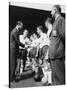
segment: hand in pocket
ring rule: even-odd
[[[57,34],[56,30],[53,30],[52,32],[53,36],[57,36]]]

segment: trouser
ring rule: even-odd
[[[21,59],[23,60],[23,71],[24,71],[26,63],[27,57],[27,50],[25,49],[23,50],[22,51]]]
[[[10,48],[10,56],[9,67],[9,71],[10,75],[9,76],[9,81],[11,82],[15,79],[15,75],[16,63],[17,57],[17,53],[15,48]]]
[[[18,58],[17,60],[17,64],[16,68],[15,75],[18,75],[20,71],[21,59],[22,58]]]
[[[65,64],[63,63],[65,63],[64,59],[66,58],[61,58],[57,59],[52,59],[54,60],[50,59],[52,71],[52,76],[53,84],[56,85],[60,85],[65,84]]]

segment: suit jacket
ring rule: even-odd
[[[19,49],[19,46],[25,47],[24,46],[19,40],[19,31],[18,33],[15,27],[11,32],[10,37],[10,48],[14,48]]]
[[[63,17],[61,16],[60,16],[54,21],[51,34],[50,38],[50,42],[49,53],[49,57],[52,59],[57,58],[61,58],[65,56],[64,44],[65,38],[65,21]]]

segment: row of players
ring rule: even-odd
[[[19,39],[21,43],[25,45],[25,47],[24,48],[20,46],[19,49],[22,50],[22,59],[25,53],[26,55],[27,53],[27,57],[28,65],[27,63],[28,67],[30,64],[32,66],[32,70],[35,71],[36,75],[35,76],[36,79],[38,75],[37,76],[38,68],[39,67],[41,67],[42,71],[44,75],[41,81],[43,82],[41,83],[43,83],[47,82],[51,84],[52,83],[52,79],[51,76],[52,78],[51,73],[52,73],[51,69],[49,61],[48,63],[49,56],[48,55],[49,53],[50,39],[49,39],[52,28],[51,18],[48,18],[45,23],[45,27],[46,26],[48,30],[47,33],[44,33],[43,31],[43,27],[42,26],[38,26],[37,29],[37,34],[33,33],[30,37],[31,38],[26,37],[28,36],[28,30],[25,29],[22,35],[19,36]],[[22,60],[21,58],[20,74],[22,74],[24,69],[25,69],[26,60]],[[39,37],[37,35],[38,33]]]

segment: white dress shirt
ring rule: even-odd
[[[48,39],[47,34],[43,33],[41,33],[41,35],[39,39],[40,44],[40,48],[41,48],[46,45],[49,45],[49,37]]]
[[[20,42],[24,44],[25,46],[26,47],[27,47],[30,41],[27,37],[25,38],[24,39],[24,35],[19,35],[19,38]],[[23,48],[21,46],[18,48]]]

